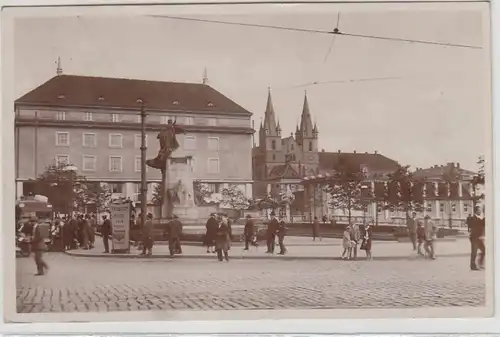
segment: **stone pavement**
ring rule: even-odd
[[[33,276],[35,269],[33,258],[16,258],[17,294],[17,312],[78,312],[152,310],[210,310],[233,309],[301,309],[326,308],[405,308],[455,306],[485,306],[485,271],[469,271],[467,257],[450,257],[433,260],[420,259],[412,261],[320,261],[234,260],[225,263],[211,260],[152,259],[148,260],[102,259],[69,256],[62,253],[47,253],[46,259],[50,266],[49,274],[39,277]]]
[[[263,241],[258,248],[251,247],[249,251],[244,251],[242,243],[234,243],[229,253],[233,259],[274,259],[293,260],[297,259],[316,260],[326,260],[339,259],[343,251],[341,240],[337,239],[325,238],[320,241],[312,241],[312,239],[307,237],[287,237],[285,241],[287,248],[287,254],[284,256],[277,255],[280,247],[276,247],[274,255],[266,254],[267,249]],[[404,259],[415,258],[416,254],[412,249],[410,242],[385,241],[373,241],[372,248],[372,254],[375,259]],[[439,256],[465,256],[469,254],[470,250],[470,245],[468,239],[460,238],[458,239],[444,239],[437,242],[436,247],[436,254]],[[130,254],[105,254],[101,237],[96,239],[95,249],[85,250],[79,249],[65,252],[71,256],[89,257],[139,258],[140,251],[136,247],[132,247]],[[177,258],[193,258],[198,259],[203,258],[214,259],[214,254],[210,253],[206,253],[206,247],[199,245],[187,244],[183,244],[183,254],[174,256]],[[153,256],[150,258],[164,258],[169,257],[168,245],[162,244],[156,244],[153,250]],[[358,256],[363,259],[366,253],[358,249]]]

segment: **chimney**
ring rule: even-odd
[[[356,154],[356,150],[354,150],[353,153]]]
[[[376,150],[373,152],[376,154],[378,154],[378,151]]]
[[[321,152],[325,152],[324,148],[323,150],[322,148]]]
[[[460,169],[460,163],[457,162],[456,164],[456,168]]]
[[[338,153],[341,153],[340,149],[339,151],[338,149]]]
[[[368,152],[365,152],[365,154],[368,154]]]

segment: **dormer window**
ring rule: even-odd
[[[209,106],[207,107],[215,107],[215,105],[211,102],[210,101],[207,105]]]
[[[97,99],[100,101],[104,101],[106,99],[102,96],[101,96]]]
[[[62,94],[58,96],[58,99],[65,99],[65,95]]]
[[[172,104],[175,105],[179,105],[179,102],[177,101],[173,101]]]

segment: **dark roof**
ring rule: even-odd
[[[147,110],[153,110],[187,111],[206,112],[218,112],[251,115],[251,113],[208,85],[193,83],[163,82],[132,79],[93,77],[69,75],[60,75],[53,78],[16,100],[15,104],[41,105],[46,106],[119,108],[128,109],[138,109],[139,105],[137,99],[143,99]]]
[[[436,165],[432,167],[424,169],[417,169],[413,174],[414,177],[419,178],[441,179],[445,176],[456,174],[458,174],[461,176],[472,176],[476,174],[475,172],[469,171],[461,168],[453,163],[448,163],[445,165]]]
[[[354,165],[365,166],[370,171],[395,171],[399,166],[398,162],[382,155],[377,153],[357,153],[335,152],[319,152],[319,166],[320,170],[329,171],[333,170],[338,163],[340,158],[343,158]]]
[[[273,167],[269,173],[269,179],[279,179],[277,178],[286,179],[296,179],[300,178],[300,177],[296,170],[288,163],[286,163],[286,164]]]

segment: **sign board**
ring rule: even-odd
[[[129,237],[130,237],[130,203],[121,203],[119,204],[110,204],[110,211],[111,215],[110,217],[112,229],[112,248],[113,252],[118,252],[129,251],[130,247]]]

